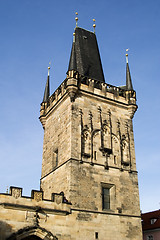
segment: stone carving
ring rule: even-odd
[[[43,197],[43,192],[39,191],[32,191],[33,193],[33,199],[38,202],[41,201],[42,201]]]
[[[69,78],[67,81],[67,88],[66,89],[70,97],[71,102],[74,102],[77,94],[78,92],[78,82],[76,78]],[[73,74],[75,73],[71,73],[71,75]]]
[[[116,135],[112,134],[113,145],[112,149],[114,157],[114,164],[118,164],[117,163],[120,153],[120,143],[118,137]]]
[[[129,158],[129,153],[128,142],[126,141],[124,135],[123,138],[121,142],[122,154],[122,162],[123,164],[128,166],[130,161]]]
[[[62,203],[63,199],[63,196],[61,195],[55,195],[54,199],[57,204],[58,204]]]
[[[125,134],[121,134],[121,124],[119,120],[117,122],[117,129],[116,134],[112,133],[112,125],[111,114],[110,110],[109,110],[106,115],[105,113],[106,119],[102,119],[102,109],[98,106],[100,128],[95,130],[94,125],[94,116],[90,110],[89,113],[89,126],[83,124],[83,114],[81,108],[80,111],[81,137],[81,162],[83,162],[83,158],[88,159],[86,158],[90,159],[92,165],[93,163],[94,165],[94,160],[98,161],[98,155],[101,153],[105,157],[104,162],[105,168],[108,168],[110,159],[112,159],[114,164],[118,164],[121,168],[122,171],[124,167],[129,166],[131,167],[130,139],[128,126],[128,122],[129,121],[125,122]]]
[[[111,136],[110,129],[105,123],[103,126],[103,142],[104,150],[107,149],[111,149]]]
[[[56,202],[57,204],[64,203],[69,203],[65,196],[64,197],[64,192],[60,192],[59,194],[57,193],[52,193],[52,201]]]
[[[11,189],[12,195],[15,199],[16,197],[16,199],[21,197],[22,195],[22,189],[20,188],[13,188]]]
[[[91,157],[90,156],[91,148],[90,138],[91,140],[90,133],[87,129],[84,129],[82,135],[82,155],[87,158]]]

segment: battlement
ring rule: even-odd
[[[126,86],[119,87],[115,86],[96,80],[90,79],[86,77],[82,76],[76,71],[72,70],[73,71],[68,71],[67,77],[63,82],[49,98],[48,102],[42,102],[41,106],[40,115],[40,120],[44,128],[44,124],[45,120],[44,118],[47,113],[65,96],[68,94],[71,100],[71,102],[74,102],[77,97],[82,93],[92,94],[93,96],[97,97],[97,96],[107,100],[115,101],[127,105],[136,105],[136,92],[133,90],[128,90],[124,87]]]
[[[11,186],[10,189],[9,193],[0,193],[0,205],[4,207],[5,208],[17,209],[27,211],[25,210],[32,211],[43,211],[54,214],[58,214],[65,215],[70,214],[70,208],[71,204],[65,197],[63,192],[57,193],[52,193],[50,199],[44,199],[43,196],[43,191],[33,190],[31,192],[31,197],[25,196],[22,195],[22,188],[16,187]]]

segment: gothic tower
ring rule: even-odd
[[[77,235],[74,239],[115,239],[122,240],[126,239],[138,240],[142,238],[141,229],[138,184],[135,155],[132,121],[134,114],[137,109],[136,100],[136,93],[133,89],[127,55],[126,72],[126,85],[121,87],[113,86],[105,82],[99,51],[95,33],[76,27],[74,32],[73,41],[69,65],[66,78],[54,93],[50,97],[49,82],[49,73],[47,80],[43,101],[41,105],[40,120],[44,129],[43,159],[42,164],[41,189],[43,191],[45,199],[49,199],[53,193],[62,192],[68,201],[72,203],[71,208],[73,218],[72,221],[66,219],[73,227]],[[65,232],[72,232],[71,228]]]

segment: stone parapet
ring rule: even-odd
[[[51,198],[49,199],[44,199],[43,196],[43,191],[33,190],[32,189],[31,196],[31,197],[26,196],[22,196],[22,188],[14,187],[10,187],[10,192],[9,194],[5,193],[0,193],[0,206],[1,206],[7,209],[17,209],[27,211],[37,212],[38,211],[44,211],[48,213],[64,215],[66,215],[70,214],[71,210],[71,205],[65,197],[63,192],[59,193],[52,193]]]
[[[76,98],[82,94],[83,93],[94,95],[107,100],[115,101],[121,104],[130,105],[134,106],[134,109],[137,109],[136,100],[136,92],[133,90],[126,90],[124,86],[120,87],[114,86],[106,83],[80,76],[77,72],[73,71],[69,71],[67,77],[64,81],[56,90],[50,97],[47,103],[42,102],[44,103],[41,104],[40,115],[40,120],[44,128],[46,119],[45,117],[51,110],[54,107],[67,95],[69,95],[71,102],[74,102]]]

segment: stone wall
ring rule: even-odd
[[[8,239],[21,239],[30,235],[34,235],[46,240],[80,240],[97,239],[95,238],[103,240],[117,239],[124,240],[138,240],[142,239],[141,232],[141,219],[135,216],[135,217],[123,214],[110,212],[111,213],[104,213],[96,211],[75,210],[70,203],[66,203],[66,199],[63,193],[58,194],[54,194],[53,200],[43,199],[43,192],[39,191],[33,191],[31,197],[25,197],[21,195],[21,189],[13,187],[10,194],[0,194],[0,239],[4,240],[8,237],[11,237]]]

